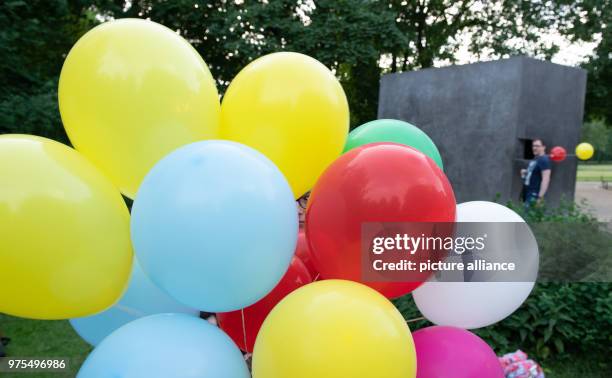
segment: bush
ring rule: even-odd
[[[487,341],[499,352],[507,352],[520,348],[538,359],[545,359],[554,354],[571,354],[587,350],[599,350],[612,344],[612,286],[608,283],[538,283],[525,303],[513,314],[499,323],[476,331],[476,333]]]
[[[559,205],[555,207],[548,207],[544,205],[540,206],[533,206],[526,211],[523,204],[509,201],[505,205],[519,214],[528,224],[532,225],[536,223],[553,222],[579,224],[589,224],[594,225],[598,222],[596,218],[586,210],[587,206],[586,202],[577,204],[572,201],[561,201]]]
[[[537,283],[533,291],[526,301],[517,311],[499,323],[472,331],[483,338],[499,355],[521,349],[537,360],[544,360],[553,355],[569,356],[580,351],[609,349],[612,344],[612,285],[608,283]],[[395,304],[407,320],[417,319],[421,316],[410,295],[395,300]],[[409,324],[412,331],[431,325],[427,320],[417,320]]]
[[[612,343],[612,283],[608,282],[584,282],[578,283],[538,282],[530,295],[519,309],[501,322],[473,331],[492,346],[498,354],[506,353],[521,349],[537,360],[545,360],[553,355],[559,358],[568,358],[577,353],[588,351],[599,351],[609,354]],[[608,241],[607,247],[612,247],[612,235],[598,225],[596,219],[584,211],[582,206],[571,203],[565,203],[555,209],[537,208],[525,213],[521,205],[508,204],[508,206],[521,214],[532,226],[540,222],[560,222],[578,225],[594,225],[589,230],[600,233],[599,238],[581,239],[580,250],[594,250],[601,247],[602,238]],[[421,316],[411,296],[406,296],[395,300],[395,304],[408,321],[412,331],[432,324],[425,320],[410,321]],[[542,248],[554,248],[554,242],[566,243],[562,235],[549,235],[550,240],[537,240]],[[606,266],[607,271],[612,267]]]
[[[595,149],[595,153],[592,160],[599,162],[611,159],[612,157],[612,129],[601,119],[596,119],[583,124],[582,130],[581,141],[591,143]]]
[[[522,206],[509,204],[523,216],[530,225],[532,231],[538,241],[540,256],[539,282],[612,282],[612,237],[607,224],[601,223],[591,215],[583,210],[584,206],[571,203],[563,203],[558,207],[553,209],[542,207],[537,207],[525,212]]]

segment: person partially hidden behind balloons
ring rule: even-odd
[[[551,163],[550,159],[546,153],[546,146],[541,138],[537,138],[532,140],[532,149],[534,157],[529,163],[527,169],[521,169],[521,176],[523,179],[523,199],[526,211],[534,205],[541,204],[549,187],[551,175]]]
[[[305,214],[307,206],[307,203],[310,196],[310,192],[311,191],[307,192],[301,197],[295,202],[297,202],[299,221],[299,226],[301,230],[304,226],[305,218]]]

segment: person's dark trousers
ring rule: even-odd
[[[6,357],[6,355],[5,346],[8,345],[8,344],[10,340],[8,337],[2,337],[0,334],[0,357]]]
[[[524,197],[524,207],[526,211],[527,211],[535,205],[538,199],[539,195],[540,194],[536,192],[526,191]]]

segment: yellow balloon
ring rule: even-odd
[[[41,319],[64,319],[90,315],[106,309],[119,299],[127,284],[132,264],[132,253],[129,231],[129,212],[121,195],[105,176],[76,151],[62,144],[44,138],[22,135],[1,135],[0,140],[0,176],[2,180],[0,187],[0,312],[22,317]]]
[[[325,168],[341,154],[348,134],[349,124],[349,112],[347,99],[341,85],[328,68],[315,59],[298,53],[282,52],[264,56],[250,63],[232,81],[223,99],[221,107],[221,137],[248,145],[260,151],[274,162],[284,174],[292,188],[296,198],[309,191]]]
[[[594,153],[594,149],[592,145],[588,143],[584,142],[578,145],[575,150],[576,156],[581,160],[586,160],[590,159],[593,155]]]
[[[59,100],[61,117],[68,135],[74,147],[105,173],[126,196],[133,198],[143,178],[157,161],[176,148],[188,143],[218,137],[220,105],[215,83],[207,66],[193,47],[175,32],[157,23],[138,19],[123,19],[102,24],[85,34],[70,51],[62,69],[59,85]]]
[[[410,378],[416,376],[416,355],[411,333],[405,321],[393,304],[375,290],[355,282],[339,280],[324,280],[307,285],[293,292],[279,303],[268,316],[262,326],[257,337],[253,357],[253,378],[347,378]]]

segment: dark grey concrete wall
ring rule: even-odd
[[[519,171],[527,162],[524,158],[524,139],[543,137],[549,149],[557,145],[565,147],[570,154],[578,142],[582,120],[586,80],[586,71],[523,57],[517,57],[503,60],[385,75],[381,80],[378,118],[391,118],[404,120],[418,126],[430,136],[439,148],[445,165],[445,171],[453,186],[458,202],[473,200],[491,200],[499,194],[502,200],[513,199],[518,201],[521,185]],[[547,195],[547,202],[557,203],[562,196],[573,199],[575,182],[576,160],[571,156],[562,163],[553,165],[551,189]]]

